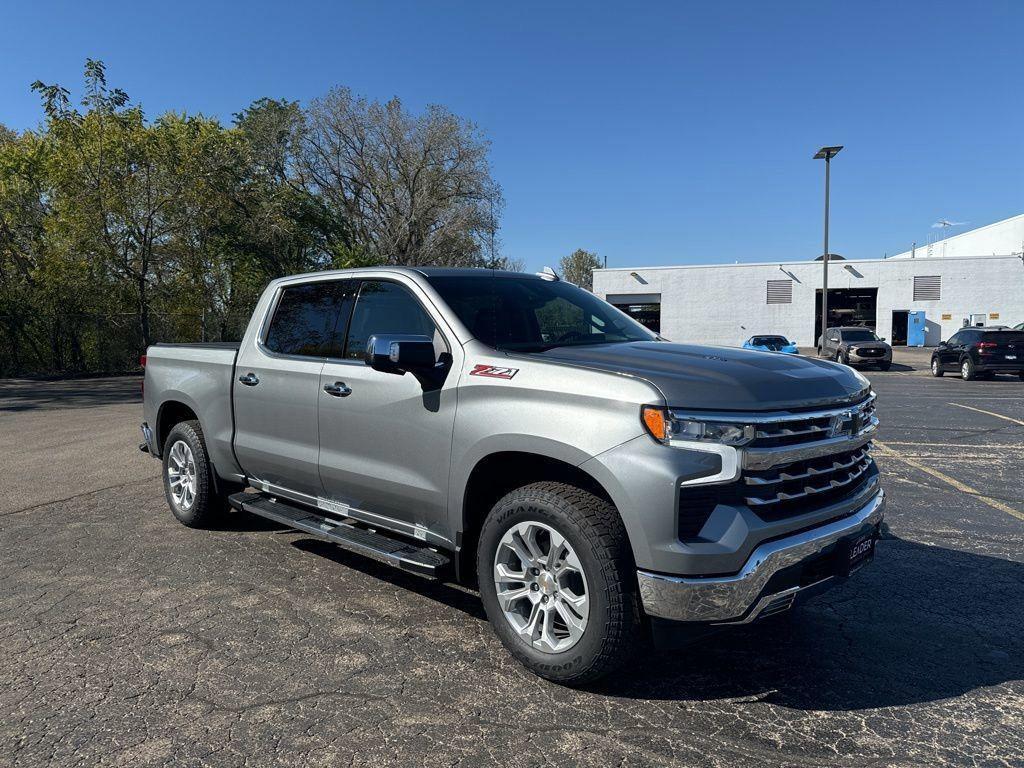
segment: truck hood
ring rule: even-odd
[[[704,346],[652,341],[558,347],[537,354],[541,357],[598,370],[642,377],[658,387],[671,407],[707,410],[782,410],[854,402],[866,395],[870,387],[867,380],[849,367],[795,355],[769,355],[760,351],[737,348]]]

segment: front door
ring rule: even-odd
[[[327,357],[336,353],[334,334],[339,315],[346,314],[351,307],[353,284],[345,281],[320,281],[283,286],[279,291],[269,324],[240,350],[233,383],[235,432],[234,445],[239,463],[254,485],[261,488],[266,484],[316,498],[321,489],[318,465],[318,412],[320,389],[320,375]]]
[[[321,371],[319,393],[320,471],[327,507],[423,538],[428,530],[447,539],[447,500],[451,445],[456,402],[456,379],[461,366],[461,346],[448,343],[438,327],[438,316],[431,312],[413,285],[391,280],[367,280],[361,284],[351,318],[341,359],[328,360]],[[410,373],[401,375],[378,372],[362,361],[369,336],[386,333],[423,335],[434,338],[437,355],[455,361],[441,387],[426,387]]]
[[[937,352],[941,367],[948,370],[958,368],[960,352],[963,348],[964,337],[968,333],[965,331],[960,331],[950,338],[946,345],[938,348]]]

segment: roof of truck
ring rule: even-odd
[[[481,276],[494,277],[541,278],[537,275],[530,273],[481,268],[428,267],[414,267],[411,268],[427,277],[466,277]]]

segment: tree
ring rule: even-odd
[[[476,266],[495,256],[492,238],[497,228],[497,213],[503,205],[500,188],[491,176],[488,160],[489,143],[473,124],[436,105],[417,116],[407,112],[397,98],[383,104],[354,96],[348,88],[335,88],[322,98],[314,100],[307,111],[302,140],[302,171],[307,188],[321,197],[326,205],[344,214],[367,257],[382,264]]]
[[[593,270],[601,267],[602,263],[597,254],[583,249],[577,249],[571,254],[562,258],[560,264],[562,275],[566,280],[588,290],[592,290],[593,284]]]

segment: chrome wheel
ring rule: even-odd
[[[495,552],[493,571],[497,600],[506,620],[520,636],[536,649],[548,653],[562,652],[574,646],[584,634],[589,616],[589,594],[587,580],[581,562],[569,544],[559,532],[544,523],[529,521],[516,524],[504,533]]]
[[[933,375],[937,375],[937,374],[939,370],[939,365],[937,360],[932,360],[931,366]]]
[[[178,440],[172,446],[168,455],[167,475],[171,495],[176,505],[183,510],[187,510],[191,508],[195,500],[197,490],[196,469],[193,453],[188,444],[182,440]]]
[[[970,365],[968,361],[963,361],[961,368],[961,375],[964,380],[967,380],[971,378],[971,374]]]

